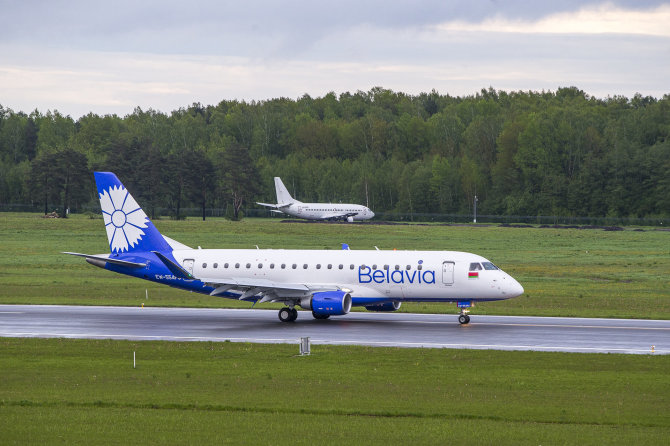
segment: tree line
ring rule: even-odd
[[[305,95],[297,99],[278,98],[264,101],[225,100],[216,105],[196,104],[167,113],[137,108],[127,116],[89,114],[75,120],[56,111],[24,113],[0,106],[0,203],[26,203],[65,210],[98,203],[92,178],[92,170],[114,171],[150,213],[166,207],[177,217],[185,207],[216,207],[227,207],[234,218],[254,201],[274,202],[274,176],[280,176],[294,197],[303,201],[366,203],[375,212],[400,213],[470,213],[476,195],[480,213],[500,215],[538,215],[612,217],[668,217],[670,213],[670,94],[660,99],[644,96],[595,98],[574,87],[548,91],[509,92],[484,89],[475,95],[456,97],[433,92],[411,95],[380,88],[337,95],[332,93],[316,98]]]

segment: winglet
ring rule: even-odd
[[[345,243],[342,243],[342,250],[350,250],[349,245]]]

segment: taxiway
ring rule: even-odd
[[[370,346],[518,350],[642,354],[670,354],[670,321],[658,320],[603,319],[488,316],[473,314],[471,324],[463,326],[458,324],[456,315],[356,312],[326,320],[314,320],[309,312],[301,311],[295,323],[281,323],[274,310],[169,308],[0,305],[0,337],[22,337],[189,341],[217,341],[279,343],[298,343],[301,337],[309,337],[312,344],[366,345]]]

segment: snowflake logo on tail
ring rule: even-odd
[[[147,216],[134,199],[123,186],[113,186],[106,190],[100,195],[100,201],[111,252],[118,251],[122,252],[127,251],[134,246],[141,240],[145,233],[142,229],[146,229],[148,220]]]

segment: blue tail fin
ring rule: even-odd
[[[128,252],[150,251],[171,252],[172,249],[150,220],[145,213],[119,180],[113,172],[94,172],[98,192],[111,252],[117,254]]]

